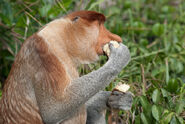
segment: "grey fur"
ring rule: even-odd
[[[130,110],[132,105],[132,94],[130,92],[124,93],[117,91],[109,92],[111,91],[101,91],[98,93],[89,100],[86,102],[87,110],[87,120],[86,124],[106,124],[105,116],[106,110],[106,109],[110,109],[117,110],[117,109],[122,110]]]
[[[86,102],[87,112],[87,119],[86,124],[106,124],[105,118],[106,110],[108,108],[107,104],[109,96],[110,98],[111,92],[109,91],[101,91],[95,95],[89,100]]]
[[[130,53],[128,49],[125,45],[121,44],[118,48],[114,48],[112,44],[109,44],[110,50],[111,51],[109,59],[107,63],[99,69],[88,74],[78,78],[72,81],[64,93],[64,94],[60,100],[54,97],[49,93],[44,90],[42,90],[42,86],[38,84],[36,84],[35,89],[35,91],[40,112],[43,119],[46,124],[53,124],[59,122],[61,122],[67,119],[76,112],[80,109],[81,106],[85,104],[88,100],[101,90],[105,88],[111,81],[111,80],[115,78],[118,73],[127,65],[130,59]]]
[[[132,96],[132,94],[130,92],[124,93],[117,91],[113,91],[112,95],[108,98],[108,104],[107,104],[110,108],[122,110],[130,110],[132,105],[132,99],[133,101]]]

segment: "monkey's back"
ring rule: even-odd
[[[32,82],[33,81],[32,74],[30,74],[32,70],[29,70],[27,62],[26,57],[27,56],[23,57],[22,54],[29,54],[28,52],[32,53],[31,52],[29,48],[28,51],[25,51],[26,45],[30,46],[29,45],[29,40],[23,44],[23,45],[20,51],[16,57],[13,65],[4,86],[3,91],[2,97],[0,103],[1,104],[0,111],[0,116],[2,116],[2,120],[0,120],[0,122],[4,124],[43,124],[39,111],[37,104],[33,87]]]

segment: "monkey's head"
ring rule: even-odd
[[[102,55],[103,53],[102,47],[107,43],[113,40],[120,42],[122,42],[122,39],[117,35],[112,33],[105,28],[104,23],[106,19],[104,15],[100,13],[98,13],[94,11],[76,11],[78,12],[73,12],[65,17],[71,20],[71,28],[74,29],[70,31],[72,32],[68,32],[70,37],[70,35],[73,35],[74,36],[76,40],[74,40],[76,45],[79,49],[76,49],[81,51],[80,54],[83,55],[83,60],[87,59],[87,61],[90,60],[90,62],[95,61],[96,58],[97,60],[97,55]],[[79,51],[75,51],[78,53],[79,55]]]

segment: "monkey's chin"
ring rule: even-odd
[[[104,55],[103,46],[101,47],[100,48],[96,50],[97,55],[99,56]]]

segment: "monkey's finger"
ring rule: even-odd
[[[132,101],[131,103],[129,102],[117,101],[113,101],[108,103],[109,107],[115,109],[128,110],[132,107]]]
[[[121,107],[119,105],[115,104],[109,104],[109,108],[115,109],[119,109]]]
[[[109,96],[108,103],[111,104],[117,104],[121,106],[121,105],[128,104],[132,104],[133,98],[132,97],[124,96],[111,96],[110,98]]]
[[[121,97],[119,96],[110,96],[108,100],[110,102],[115,101],[119,101],[120,98],[121,100]]]
[[[126,95],[134,97],[134,94],[132,92],[128,91],[127,93],[126,91]]]
[[[128,47],[122,43],[120,43],[118,49],[121,49],[129,52]]]
[[[110,104],[109,102],[109,107],[114,109],[118,109],[125,110],[125,108],[131,108],[132,104],[125,103],[115,102],[111,102]]]
[[[110,51],[114,51],[116,49],[112,43],[109,43],[109,47]]]

